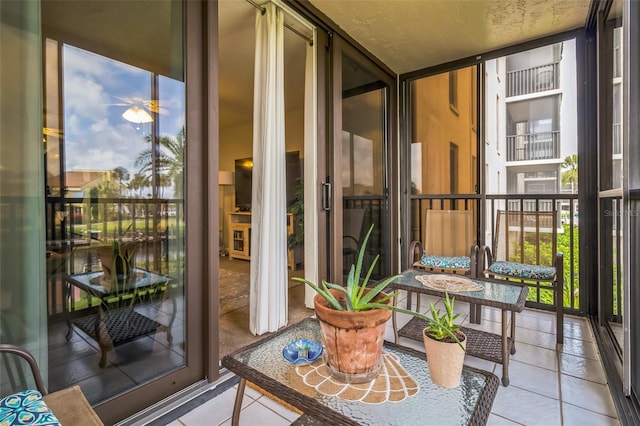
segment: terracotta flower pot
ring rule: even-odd
[[[100,258],[104,276],[104,281],[110,281],[112,276],[116,276],[118,281],[122,281],[131,276],[131,269],[133,265],[122,261],[114,257],[113,245],[107,245],[103,246],[97,246],[93,248],[98,256]],[[133,243],[124,243],[120,245],[121,253],[130,253],[134,254],[137,248],[137,245]]]
[[[340,381],[350,383],[362,383],[372,381],[378,374],[381,367],[381,358],[386,324],[391,315],[391,310],[377,309],[367,311],[353,312],[334,310],[322,296],[316,295],[314,299],[314,306],[322,330],[324,349],[323,355],[333,377]],[[342,296],[338,291],[330,290],[338,298]],[[381,293],[375,299],[385,297],[386,293]],[[391,303],[390,299],[387,304]]]
[[[433,382],[445,388],[454,388],[459,385],[465,356],[465,352],[456,341],[452,343],[433,339],[423,332],[423,338],[430,376]],[[466,348],[466,336],[458,330],[457,335],[463,346]]]

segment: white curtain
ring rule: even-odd
[[[304,224],[305,278],[312,282],[318,282],[319,275],[317,266],[318,252],[318,219],[317,215],[318,207],[316,192],[318,187],[316,174],[318,169],[316,155],[305,155],[304,176],[304,216]],[[316,43],[307,43],[306,49],[305,72],[304,113],[304,153],[315,153],[317,149],[316,132],[317,127],[316,110],[316,68],[315,64],[316,50]],[[311,287],[305,285],[305,305],[313,309],[313,299],[316,293]]]
[[[287,323],[288,313],[288,296],[286,206],[285,122],[284,117],[284,12],[272,3],[266,3],[264,15],[259,9],[256,14],[256,33],[254,95],[252,196],[251,270],[250,283],[250,331],[255,335],[276,331]]]

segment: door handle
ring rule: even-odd
[[[325,211],[330,211],[332,206],[331,207],[332,202],[331,195],[331,183],[329,182],[323,182],[325,181],[321,182],[322,188],[322,209]]]

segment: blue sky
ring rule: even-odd
[[[122,114],[129,106],[123,104],[122,98],[150,100],[153,73],[126,64],[67,45],[63,48],[63,88],[65,155],[66,170],[111,170],[117,167],[125,167],[132,175],[139,170],[134,164],[139,153],[149,146],[144,137],[150,133],[152,123],[135,124],[123,119]],[[184,83],[158,75],[159,99],[164,114],[157,114],[160,135],[175,136],[184,125]]]

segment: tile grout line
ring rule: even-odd
[[[560,356],[561,358],[561,352],[564,345],[556,343],[556,358],[558,377],[557,375],[558,383],[558,399],[559,403],[560,423],[562,426],[564,423],[563,401],[562,394],[562,380],[561,361]]]

